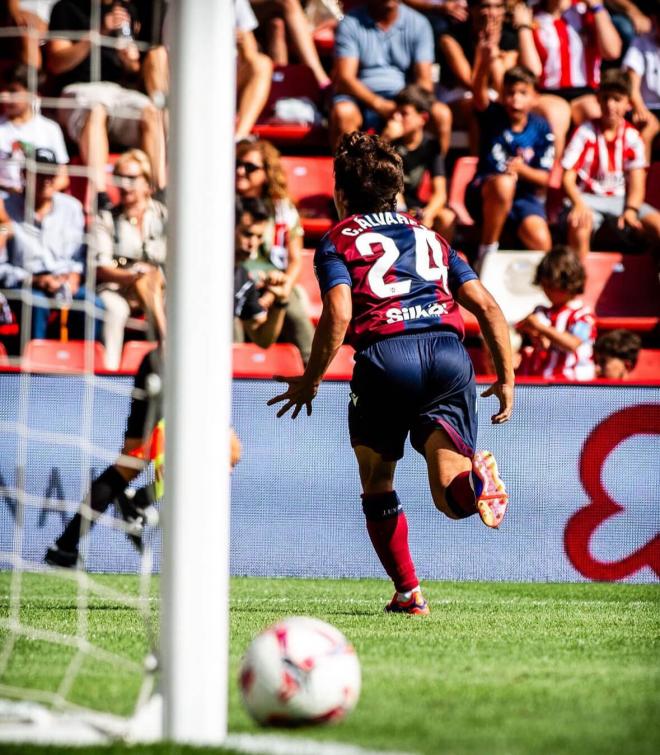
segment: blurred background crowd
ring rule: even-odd
[[[237,104],[235,129],[236,199],[234,330],[235,358],[256,348],[275,354],[277,342],[291,345],[279,355],[301,367],[308,358],[321,305],[312,267],[313,246],[336,220],[332,196],[332,149],[342,134],[359,128],[381,134],[401,155],[406,182],[396,210],[408,212],[445,237],[473,265],[506,313],[520,375],[566,380],[658,378],[660,371],[658,263],[660,256],[660,3],[656,0],[541,0],[525,3],[506,0],[235,0]],[[0,359],[22,358],[44,344],[99,343],[97,369],[132,371],[143,352],[166,335],[167,156],[169,79],[168,46],[177,32],[165,0],[0,0]],[[479,374],[491,371],[475,322],[466,317],[466,344]],[[218,239],[218,254],[226,253],[226,240]]]

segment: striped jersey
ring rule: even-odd
[[[397,212],[384,212],[349,216],[323,237],[316,251],[314,264],[322,295],[338,284],[348,284],[352,291],[352,317],[347,339],[358,350],[376,340],[408,332],[450,329],[463,336],[464,324],[454,296],[461,285],[478,277],[441,236],[425,227],[409,215]]]
[[[600,82],[600,69],[601,59],[597,47],[594,13],[584,3],[573,0],[572,4],[558,19],[544,11],[537,12],[534,17],[533,36],[543,66],[539,84],[542,90],[553,90],[578,87],[589,87],[596,90]]]
[[[591,309],[580,300],[575,299],[557,307],[538,306],[534,312],[543,322],[561,332],[566,332],[578,337],[581,342],[575,351],[565,351],[553,345],[548,346],[540,342],[535,343],[532,352],[523,359],[517,374],[538,376],[546,378],[561,377],[571,380],[586,381],[595,379],[595,368],[593,360],[593,346],[596,335],[595,319]]]
[[[576,170],[578,188],[582,191],[596,195],[622,197],[626,195],[626,175],[629,170],[647,167],[644,144],[638,130],[631,124],[624,120],[612,140],[607,140],[598,122],[591,121],[585,123],[576,130],[564,152],[562,167],[566,170]]]

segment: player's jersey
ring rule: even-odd
[[[569,333],[578,337],[582,341],[575,351],[567,352],[553,346],[545,348],[540,344],[536,345],[532,353],[522,362],[519,374],[541,376],[546,378],[563,377],[570,380],[585,381],[595,379],[595,368],[593,360],[593,346],[596,334],[595,320],[591,309],[580,300],[573,300],[560,307],[537,307],[534,312],[538,316],[547,324],[559,331]]]
[[[406,213],[385,212],[349,216],[323,237],[316,251],[314,264],[322,295],[335,286],[343,283],[351,286],[353,312],[348,338],[357,350],[381,338],[409,332],[449,329],[464,335],[464,325],[454,295],[461,285],[478,277],[474,272],[439,235],[428,229]]]
[[[539,84],[541,89],[554,90],[566,88],[585,87],[596,89],[600,82],[600,70],[601,58],[599,54],[596,39],[594,14],[584,3],[574,0],[572,6],[557,19],[545,12],[535,13],[533,32],[535,44],[543,65]]]
[[[611,196],[624,197],[626,192],[626,172],[636,168],[643,168],[647,166],[644,144],[640,134],[634,126],[624,120],[613,140],[607,141],[597,122],[592,121],[584,124],[577,129],[565,150],[561,165],[565,170],[576,170],[578,187],[582,191],[602,196]]]

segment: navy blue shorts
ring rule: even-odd
[[[476,388],[472,363],[457,334],[446,331],[430,331],[419,334],[408,334],[386,338],[367,347],[355,355],[355,365],[351,386],[351,402],[349,406],[349,429],[352,446],[364,445],[379,453],[386,460],[394,461],[402,457],[406,436],[410,433],[411,445],[424,456],[424,444],[433,430],[442,427],[448,434],[459,452],[470,458],[474,453],[477,431]]]
[[[547,216],[544,201],[536,196],[526,194],[522,194],[514,197],[512,207],[506,220],[517,227],[523,220],[529,216],[536,215],[546,220]],[[466,207],[472,218],[478,223],[482,222],[483,216],[482,209],[483,205],[482,192],[482,183],[477,181],[470,184],[466,190],[465,201]]]

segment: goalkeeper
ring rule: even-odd
[[[161,350],[159,346],[144,357],[136,375],[122,451],[117,461],[102,472],[92,483],[88,497],[66,527],[61,535],[46,553],[45,560],[50,565],[69,568],[77,566],[80,539],[113,502],[117,504],[125,523],[125,531],[138,550],[142,551],[142,536],[145,524],[156,524],[159,518],[152,502],[163,496],[164,424],[162,417]],[[150,461],[154,461],[154,482],[137,490],[128,489],[128,485],[147,467]]]

